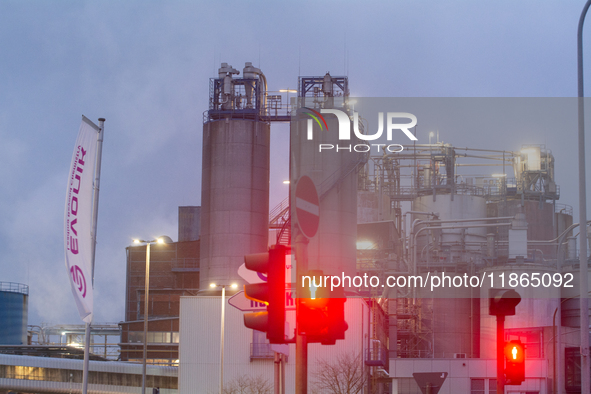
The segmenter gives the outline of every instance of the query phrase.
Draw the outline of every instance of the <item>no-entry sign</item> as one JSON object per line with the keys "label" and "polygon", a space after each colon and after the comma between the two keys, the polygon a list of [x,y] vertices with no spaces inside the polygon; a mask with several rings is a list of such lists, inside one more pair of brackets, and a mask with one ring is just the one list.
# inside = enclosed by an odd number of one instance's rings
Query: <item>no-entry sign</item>
{"label": "no-entry sign", "polygon": [[301,176],[296,185],[295,198],[295,213],[298,225],[300,229],[307,238],[311,238],[317,233],[319,222],[319,197],[315,186],[311,178],[307,176]]}

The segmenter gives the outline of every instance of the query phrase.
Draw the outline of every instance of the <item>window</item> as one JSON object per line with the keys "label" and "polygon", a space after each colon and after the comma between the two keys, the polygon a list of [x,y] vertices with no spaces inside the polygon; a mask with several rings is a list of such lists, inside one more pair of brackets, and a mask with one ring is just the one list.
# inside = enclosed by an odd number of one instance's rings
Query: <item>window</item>
{"label": "window", "polygon": [[253,341],[251,345],[251,360],[254,358],[273,358],[274,354],[270,344],[266,337],[266,333],[261,331],[253,330]]}
{"label": "window", "polygon": [[[179,343],[179,332],[157,332],[153,331],[147,333],[147,339],[148,343]],[[143,331],[130,331],[128,334],[128,343],[143,343]]]}
{"label": "window", "polygon": [[525,354],[526,358],[543,358],[543,330],[540,328],[533,328],[525,329],[519,328],[521,329],[505,329],[505,338],[507,341],[514,340],[520,340],[525,346]]}
{"label": "window", "polygon": [[143,343],[143,332],[135,331],[130,331],[128,334],[128,342],[131,343]]}
{"label": "window", "polygon": [[471,379],[471,389],[470,393],[473,394],[485,394],[485,379]]}
{"label": "window", "polygon": [[496,379],[489,379],[489,394],[496,394],[497,390],[497,383]]}

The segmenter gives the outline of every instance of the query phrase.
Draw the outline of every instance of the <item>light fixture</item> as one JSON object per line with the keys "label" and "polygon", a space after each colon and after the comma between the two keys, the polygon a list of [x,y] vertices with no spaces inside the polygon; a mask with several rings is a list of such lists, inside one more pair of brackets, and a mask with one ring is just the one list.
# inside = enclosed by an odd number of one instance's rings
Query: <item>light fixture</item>
{"label": "light fixture", "polygon": [[356,243],[357,250],[364,250],[375,249],[376,247],[375,243],[369,240],[361,240]]}
{"label": "light fixture", "polygon": [[150,244],[153,243],[163,244],[168,243],[173,243],[172,239],[167,236],[161,236],[152,240],[133,239],[133,244],[139,244],[146,243],[146,254],[145,277],[144,304],[144,311],[143,348],[142,383],[142,394],[146,394],[147,349],[148,314],[149,298],[150,255]]}

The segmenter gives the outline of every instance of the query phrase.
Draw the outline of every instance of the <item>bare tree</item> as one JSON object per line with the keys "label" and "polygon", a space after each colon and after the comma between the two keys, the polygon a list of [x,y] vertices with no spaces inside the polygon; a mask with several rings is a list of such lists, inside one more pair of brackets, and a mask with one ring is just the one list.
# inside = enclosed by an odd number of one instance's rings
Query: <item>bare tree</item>
{"label": "bare tree", "polygon": [[361,354],[342,353],[332,362],[322,359],[317,360],[314,374],[315,382],[315,389],[319,389],[322,392],[326,392],[334,394],[356,394],[361,393],[364,385],[364,366],[363,364]]}
{"label": "bare tree", "polygon": [[224,385],[223,394],[271,394],[273,390],[272,384],[261,376],[251,377],[246,375],[242,375],[238,377],[231,380],[231,381]]}

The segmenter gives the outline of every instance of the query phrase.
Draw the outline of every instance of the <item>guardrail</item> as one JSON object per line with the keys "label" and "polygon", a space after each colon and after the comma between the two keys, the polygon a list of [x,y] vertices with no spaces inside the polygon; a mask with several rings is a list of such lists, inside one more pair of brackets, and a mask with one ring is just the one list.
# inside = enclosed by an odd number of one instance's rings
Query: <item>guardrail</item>
{"label": "guardrail", "polygon": [[0,291],[19,293],[27,295],[29,294],[29,287],[30,286],[19,283],[13,282],[0,282]]}

